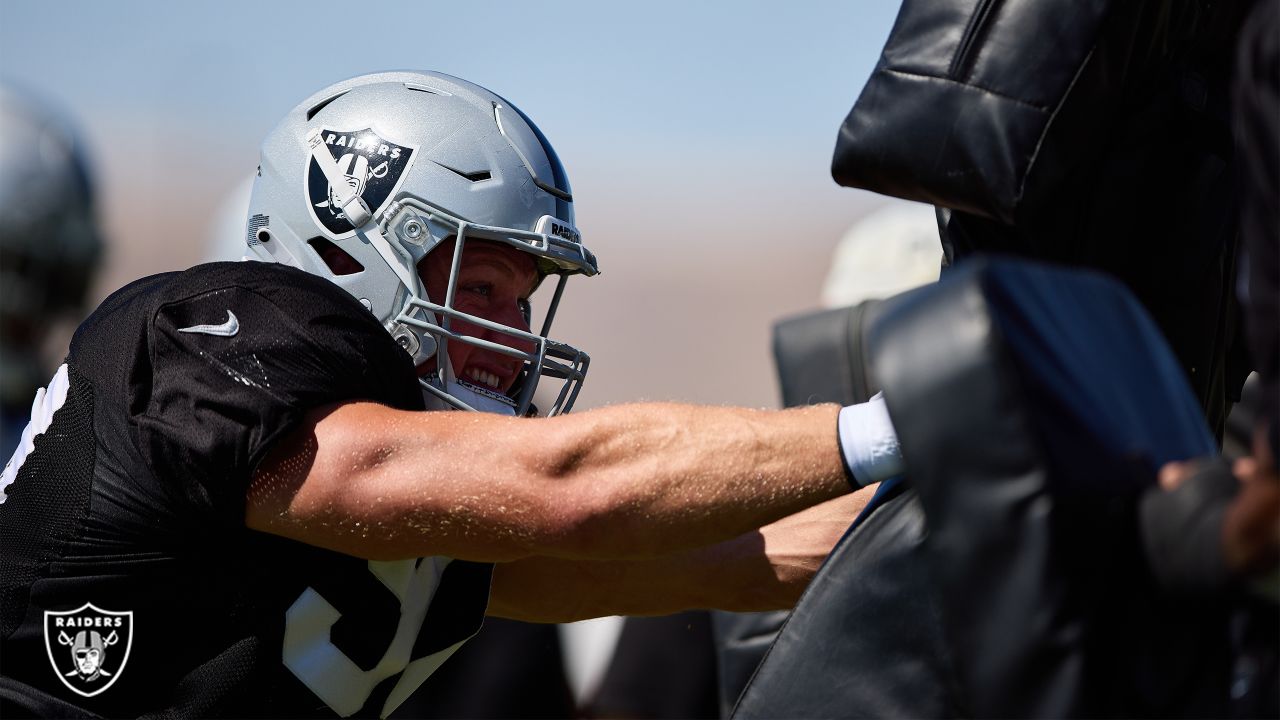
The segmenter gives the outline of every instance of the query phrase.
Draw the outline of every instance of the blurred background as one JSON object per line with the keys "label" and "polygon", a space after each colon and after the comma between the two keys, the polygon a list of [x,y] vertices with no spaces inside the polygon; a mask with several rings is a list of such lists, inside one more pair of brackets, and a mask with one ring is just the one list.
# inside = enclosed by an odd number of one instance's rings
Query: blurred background
{"label": "blurred background", "polygon": [[285,113],[310,93],[342,78],[385,69],[435,69],[485,85],[523,109],[550,138],[570,174],[579,226],[604,269],[599,278],[570,282],[554,334],[590,352],[593,365],[577,407],[640,399],[771,406],[779,404],[769,348],[769,326],[777,318],[820,305],[826,272],[843,232],[889,200],[836,186],[828,172],[837,129],[871,71],[897,11],[897,3],[816,1],[783,5],[765,2],[517,3],[223,1],[193,4],[140,0],[107,3],[60,0],[1,0],[0,5],[0,78],[43,96],[73,116],[87,146],[108,248],[90,292],[90,306],[134,278],[226,255],[227,237],[241,238],[247,182],[257,163],[259,142]]}

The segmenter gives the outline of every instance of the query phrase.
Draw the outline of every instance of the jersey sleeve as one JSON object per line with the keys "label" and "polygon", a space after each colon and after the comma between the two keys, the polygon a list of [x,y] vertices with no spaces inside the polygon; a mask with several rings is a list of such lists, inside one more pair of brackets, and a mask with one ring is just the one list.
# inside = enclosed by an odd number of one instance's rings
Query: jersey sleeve
{"label": "jersey sleeve", "polygon": [[405,409],[420,409],[422,401],[411,361],[367,310],[341,289],[325,280],[279,266],[239,269],[226,267],[200,282],[181,283],[155,311],[147,329],[150,375],[135,377],[130,396],[139,433],[141,451],[153,474],[202,510],[210,510],[230,522],[242,522],[245,494],[254,470],[276,439],[285,434],[311,409],[338,401],[367,400]]}

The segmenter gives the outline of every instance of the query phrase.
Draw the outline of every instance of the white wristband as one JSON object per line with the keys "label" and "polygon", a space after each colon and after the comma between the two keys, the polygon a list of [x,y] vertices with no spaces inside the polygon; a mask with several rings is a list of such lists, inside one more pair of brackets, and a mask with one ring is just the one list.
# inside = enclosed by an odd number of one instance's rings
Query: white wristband
{"label": "white wristband", "polygon": [[838,436],[841,452],[851,477],[851,484],[862,487],[882,481],[903,472],[904,468],[898,438],[891,421],[881,393],[877,393],[867,402],[843,407],[838,414]]}

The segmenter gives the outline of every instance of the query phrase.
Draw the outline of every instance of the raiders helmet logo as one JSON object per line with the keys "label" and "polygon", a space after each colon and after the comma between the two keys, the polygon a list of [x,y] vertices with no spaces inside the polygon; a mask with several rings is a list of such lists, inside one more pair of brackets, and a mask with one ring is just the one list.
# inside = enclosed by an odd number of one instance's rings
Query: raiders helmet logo
{"label": "raiders helmet logo", "polygon": [[[361,197],[374,216],[381,211],[394,194],[413,158],[416,148],[392,142],[381,137],[371,129],[352,131],[342,131],[320,128],[321,137],[337,164],[339,170],[357,196]],[[306,177],[306,192],[313,216],[319,224],[335,238],[349,237],[355,229],[338,206],[334,191],[316,159],[314,150],[308,157],[309,168]]]}
{"label": "raiders helmet logo", "polygon": [[44,612],[44,633],[47,652],[55,673],[66,687],[83,697],[92,697],[103,693],[119,679],[129,658],[133,633],[133,613],[103,610],[89,603],[75,610],[62,612],[48,611]]}

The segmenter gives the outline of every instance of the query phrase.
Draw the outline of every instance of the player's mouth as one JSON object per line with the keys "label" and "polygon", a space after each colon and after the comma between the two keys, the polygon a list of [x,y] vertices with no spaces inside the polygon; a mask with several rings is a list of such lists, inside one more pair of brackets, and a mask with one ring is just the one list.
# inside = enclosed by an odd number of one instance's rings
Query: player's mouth
{"label": "player's mouth", "polygon": [[497,374],[488,370],[472,366],[469,366],[462,371],[461,378],[471,383],[478,386],[501,393],[505,392],[504,385],[508,384]]}

